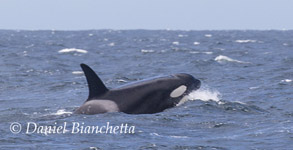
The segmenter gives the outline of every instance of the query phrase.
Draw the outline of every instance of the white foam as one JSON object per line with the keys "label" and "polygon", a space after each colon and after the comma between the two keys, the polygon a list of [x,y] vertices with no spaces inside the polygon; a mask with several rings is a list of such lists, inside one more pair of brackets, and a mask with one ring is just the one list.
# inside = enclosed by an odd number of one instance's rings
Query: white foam
{"label": "white foam", "polygon": [[211,90],[207,88],[201,87],[203,88],[201,88],[197,90],[193,91],[187,95],[183,97],[180,101],[176,106],[179,106],[190,100],[194,100],[209,101],[214,101],[218,103],[218,104],[222,104],[224,103],[220,101],[221,97],[221,96],[220,92],[219,92],[215,90]]}
{"label": "white foam", "polygon": [[177,138],[188,138],[188,136],[181,136],[173,135],[169,136],[161,135],[157,133],[150,133],[151,136],[166,137]]}
{"label": "white foam", "polygon": [[188,35],[185,35],[179,34],[178,37],[188,37]]}
{"label": "white foam", "polygon": [[208,101],[212,100],[213,101],[220,102],[221,96],[220,92],[219,92],[215,90],[211,90],[206,88],[200,88],[200,89],[193,91],[188,95],[188,99],[191,100],[195,100]]}
{"label": "white foam", "polygon": [[281,82],[287,82],[288,83],[293,81],[290,79],[283,79],[285,80],[281,80]]}
{"label": "white foam", "polygon": [[142,49],[141,52],[144,53],[152,53],[156,51],[152,50],[148,50]]}
{"label": "white foam", "polygon": [[116,81],[120,82],[127,83],[127,81],[122,79],[120,79]]}
{"label": "white foam", "polygon": [[215,48],[215,50],[225,51],[224,50],[226,49],[222,48]]}
{"label": "white foam", "polygon": [[247,39],[249,40],[237,40],[234,42],[239,43],[255,43],[257,41],[255,40],[251,40]]}
{"label": "white foam", "polygon": [[188,138],[188,136],[171,136],[169,137],[176,138]]}
{"label": "white foam", "polygon": [[83,74],[83,72],[81,71],[73,71],[72,74],[78,74],[76,75]]}
{"label": "white foam", "polygon": [[192,54],[199,54],[200,53],[210,55],[214,53],[212,52],[202,52],[194,51],[189,52]]}
{"label": "white foam", "polygon": [[208,55],[214,54],[213,53],[213,52],[201,52]]}
{"label": "white foam", "polygon": [[196,51],[192,51],[189,53],[193,54],[197,54],[201,52]]}
{"label": "white foam", "polygon": [[268,55],[266,54],[271,54],[273,52],[264,52],[263,54]]}
{"label": "white foam", "polygon": [[212,35],[210,34],[205,34],[205,37],[212,37]]}
{"label": "white foam", "polygon": [[151,136],[162,136],[157,133],[150,133]]}
{"label": "white foam", "polygon": [[241,61],[234,59],[233,59],[229,57],[222,55],[218,55],[220,56],[217,56],[214,60],[220,63],[223,62],[228,61],[229,62],[244,63],[250,63],[248,62]]}
{"label": "white foam", "polygon": [[201,44],[199,43],[201,42],[195,42],[192,44],[197,45]]}
{"label": "white foam", "polygon": [[179,42],[177,41],[175,41],[171,44],[175,45],[179,45]]}
{"label": "white foam", "polygon": [[54,115],[59,115],[72,114],[73,112],[66,111],[65,109],[61,109],[59,110],[55,113],[52,114]]}
{"label": "white foam", "polygon": [[99,150],[101,148],[93,147],[89,147],[90,150]]}
{"label": "white foam", "polygon": [[110,47],[115,46],[115,43],[113,42],[111,43],[109,43],[108,46],[112,46]]}
{"label": "white foam", "polygon": [[255,87],[249,87],[250,90],[259,89],[261,87],[257,86]]}
{"label": "white foam", "polygon": [[235,103],[236,103],[244,105],[248,105],[244,102],[238,101],[235,101]]}
{"label": "white foam", "polygon": [[74,52],[83,53],[87,53],[88,51],[87,50],[72,48],[68,48],[60,50],[59,49],[58,53],[67,53]]}

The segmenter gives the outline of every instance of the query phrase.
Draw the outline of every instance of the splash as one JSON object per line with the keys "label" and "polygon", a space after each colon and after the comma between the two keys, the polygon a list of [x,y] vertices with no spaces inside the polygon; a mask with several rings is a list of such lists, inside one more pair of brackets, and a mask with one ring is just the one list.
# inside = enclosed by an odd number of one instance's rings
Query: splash
{"label": "splash", "polygon": [[177,105],[177,106],[181,105],[186,102],[190,100],[194,100],[209,101],[214,101],[220,104],[222,104],[221,100],[220,102],[221,96],[220,92],[219,92],[215,90],[211,90],[207,88],[203,87],[204,88],[201,88],[197,90],[193,91],[183,98]]}
{"label": "splash", "polygon": [[191,92],[188,96],[188,99],[191,100],[195,100],[210,101],[210,100],[218,102],[220,101],[221,96],[220,92],[216,91],[217,90],[212,90],[205,88],[201,89],[199,89]]}

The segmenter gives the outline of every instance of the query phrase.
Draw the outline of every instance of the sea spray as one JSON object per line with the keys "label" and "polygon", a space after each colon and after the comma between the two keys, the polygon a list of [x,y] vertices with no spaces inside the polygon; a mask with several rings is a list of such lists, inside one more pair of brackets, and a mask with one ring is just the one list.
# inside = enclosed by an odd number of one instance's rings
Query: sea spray
{"label": "sea spray", "polygon": [[220,92],[216,90],[212,90],[206,87],[202,87],[202,88],[193,91],[184,97],[182,99],[177,105],[177,106],[181,105],[187,101],[192,100],[210,101],[214,101],[220,104],[222,104],[221,100],[220,102],[221,97],[221,93]]}
{"label": "sea spray", "polygon": [[206,88],[200,88],[200,89],[193,91],[188,95],[188,99],[191,100],[195,100],[210,101],[210,100],[218,102],[220,101],[221,96],[220,92],[216,91],[218,90],[213,90]]}

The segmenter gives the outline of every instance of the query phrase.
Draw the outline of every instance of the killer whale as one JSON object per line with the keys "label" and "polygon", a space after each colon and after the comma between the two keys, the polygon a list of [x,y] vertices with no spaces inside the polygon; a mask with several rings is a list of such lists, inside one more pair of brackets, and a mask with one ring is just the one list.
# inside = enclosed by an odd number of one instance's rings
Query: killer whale
{"label": "killer whale", "polygon": [[149,114],[161,112],[166,109],[176,106],[188,93],[199,88],[201,84],[200,80],[196,79],[191,75],[183,73],[166,76],[163,76],[144,80],[133,83],[128,84],[117,88],[112,89],[108,89],[101,80],[98,76],[90,67],[85,64],[80,64],[81,67],[86,77],[88,85],[89,91],[89,95],[87,99],[82,106],[75,110],[75,114],[96,114],[110,112],[123,112],[129,114]]}

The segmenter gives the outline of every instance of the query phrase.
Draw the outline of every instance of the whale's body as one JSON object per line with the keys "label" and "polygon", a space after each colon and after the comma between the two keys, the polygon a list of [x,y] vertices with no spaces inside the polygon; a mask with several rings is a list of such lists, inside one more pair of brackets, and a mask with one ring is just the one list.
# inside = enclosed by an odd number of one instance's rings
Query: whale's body
{"label": "whale's body", "polygon": [[130,114],[147,114],[160,112],[168,108],[176,106],[184,96],[190,92],[190,91],[198,89],[200,86],[200,81],[196,79],[192,76],[188,74],[181,73],[168,76],[163,76],[140,81],[113,89],[109,90],[103,83],[101,80],[91,68],[84,64],[80,64],[85,74],[88,83],[89,91],[89,96],[85,103],[75,111],[75,113],[82,114],[94,114],[110,112],[122,112]]}

